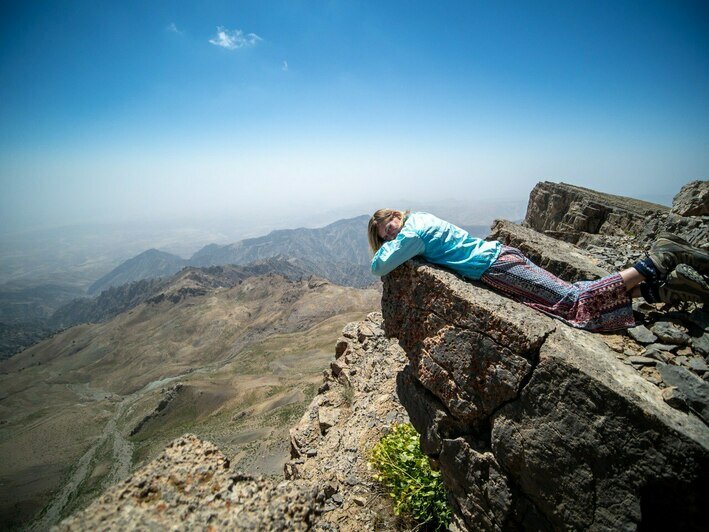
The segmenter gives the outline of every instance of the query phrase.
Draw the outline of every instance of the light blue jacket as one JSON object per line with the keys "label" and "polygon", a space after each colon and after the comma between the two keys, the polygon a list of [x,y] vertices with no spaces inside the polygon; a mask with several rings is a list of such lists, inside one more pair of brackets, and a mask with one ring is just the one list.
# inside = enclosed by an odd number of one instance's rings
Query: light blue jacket
{"label": "light blue jacket", "polygon": [[413,257],[420,256],[426,261],[447,267],[468,278],[478,280],[500,255],[501,243],[497,241],[487,241],[470,236],[467,231],[425,212],[411,212],[395,240],[385,242],[372,259],[371,270],[374,275],[383,276]]}

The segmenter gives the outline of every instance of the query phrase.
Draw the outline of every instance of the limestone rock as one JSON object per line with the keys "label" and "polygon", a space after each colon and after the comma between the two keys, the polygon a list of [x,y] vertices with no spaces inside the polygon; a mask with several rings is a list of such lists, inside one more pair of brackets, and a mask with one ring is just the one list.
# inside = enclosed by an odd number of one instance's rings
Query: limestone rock
{"label": "limestone rock", "polygon": [[669,211],[667,207],[639,200],[607,194],[562,183],[540,182],[531,192],[525,221],[525,225],[540,232],[550,231],[568,241],[576,242],[582,233],[614,235],[625,234],[637,235],[647,232],[649,227],[657,227],[661,223],[663,215],[667,215]]}
{"label": "limestone rock", "polygon": [[[381,313],[376,312],[369,315],[365,321],[347,324],[335,351],[340,353],[339,361],[348,358],[347,371],[335,372],[335,367],[326,377],[329,387],[321,389],[296,426],[291,429],[291,459],[285,466],[286,478],[306,480],[323,487],[327,499],[322,513],[318,518],[316,530],[368,530],[378,528],[392,528],[394,518],[389,500],[378,492],[368,465],[368,459],[372,446],[386,434],[392,424],[407,422],[408,417],[396,394],[397,375],[403,367],[406,357],[396,342],[385,337],[381,328],[382,318]],[[313,452],[302,453],[296,449],[308,449]]]}
{"label": "limestone rock", "polygon": [[672,208],[672,213],[685,217],[688,216],[705,216],[709,215],[709,181],[692,181],[684,186],[674,198]]}
{"label": "limestone rock", "polygon": [[683,410],[687,410],[688,407],[687,402],[687,397],[674,386],[670,386],[662,390],[662,395],[663,399],[671,406],[678,409]]}
{"label": "limestone rock", "polygon": [[683,331],[676,327],[672,323],[663,321],[661,322],[657,322],[652,326],[651,330],[663,343],[678,345],[688,345],[692,339]]}
{"label": "limestone rock", "polygon": [[[704,480],[709,472],[709,429],[694,413],[677,410],[665,402],[660,389],[619,358],[597,335],[576,330],[442,269],[412,260],[385,277],[382,304],[386,334],[397,337],[411,363],[399,379],[399,394],[422,438],[423,449],[438,461],[455,507],[457,525],[472,530],[503,530],[526,526],[543,530],[563,529],[634,530],[640,522],[663,523],[693,530],[703,518],[702,500],[707,494]],[[659,381],[659,372],[648,366],[648,379]]]}
{"label": "limestone rock", "polygon": [[[579,332],[562,326],[546,341],[540,353],[540,362],[518,401],[507,405],[493,422],[492,447],[498,461],[519,483],[521,489],[556,528],[630,529],[638,522],[662,517],[664,512],[670,512],[674,518],[698,522],[700,510],[690,502],[696,491],[702,489],[699,479],[708,466],[709,431],[697,418],[678,412],[665,404],[658,389],[640,379],[637,373],[608,356],[603,345],[589,334],[580,342]],[[689,458],[689,463],[676,459],[678,454]],[[679,486],[672,479],[683,479]],[[653,449],[650,454],[637,451]],[[651,508],[647,501],[656,500]]]}
{"label": "limestone rock", "polygon": [[[463,438],[444,440],[439,459],[446,484],[452,495],[456,500],[461,502],[460,511],[467,526],[472,530],[494,530],[500,528],[500,523],[504,523],[510,519],[513,499],[507,477],[502,471],[493,454],[488,451],[478,452]],[[455,475],[449,474],[456,471]]]}
{"label": "limestone rock", "polygon": [[454,417],[465,422],[476,423],[485,421],[491,413],[518,394],[521,384],[530,375],[539,346],[556,325],[552,320],[523,305],[498,295],[487,289],[462,280],[441,269],[410,261],[388,276],[385,281],[382,308],[385,319],[384,327],[387,334],[398,338],[408,357],[417,380],[440,400]]}
{"label": "limestone rock", "polygon": [[628,334],[634,339],[638,342],[642,344],[651,344],[657,340],[657,337],[648,329],[644,325],[640,325],[633,328],[628,329]]}
{"label": "limestone rock", "polygon": [[705,333],[701,336],[692,338],[692,347],[700,354],[704,356],[709,356],[709,333]]}
{"label": "limestone rock", "polygon": [[503,244],[520,249],[532,262],[565,280],[572,282],[597,279],[606,276],[609,272],[596,265],[597,260],[589,254],[568,243],[554,239],[529,228],[504,220],[496,220],[493,225],[488,240],[500,240]]}
{"label": "limestone rock", "polygon": [[321,406],[318,411],[318,418],[319,426],[321,434],[325,435],[330,428],[334,426],[337,422],[339,417],[339,413],[338,409]]}
{"label": "limestone rock", "polygon": [[665,383],[674,387],[686,397],[686,401],[690,408],[701,416],[705,423],[709,424],[709,383],[696,376],[690,371],[682,367],[666,364],[658,364],[659,371]]}

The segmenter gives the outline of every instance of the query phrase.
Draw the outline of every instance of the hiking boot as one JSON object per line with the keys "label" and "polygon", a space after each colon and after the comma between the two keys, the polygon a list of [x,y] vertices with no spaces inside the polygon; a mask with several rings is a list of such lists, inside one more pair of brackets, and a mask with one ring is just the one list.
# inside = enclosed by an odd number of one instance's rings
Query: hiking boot
{"label": "hiking boot", "polygon": [[703,275],[709,275],[709,252],[702,249],[691,246],[688,242],[677,236],[670,233],[662,233],[652,245],[649,252],[649,257],[655,265],[661,278],[666,276],[680,264],[685,264],[690,266]]}
{"label": "hiking boot", "polygon": [[668,276],[666,282],[659,285],[658,289],[660,300],[665,303],[675,305],[679,303],[688,301],[706,304],[709,300],[709,285],[699,273],[692,268],[685,264],[680,264]]}

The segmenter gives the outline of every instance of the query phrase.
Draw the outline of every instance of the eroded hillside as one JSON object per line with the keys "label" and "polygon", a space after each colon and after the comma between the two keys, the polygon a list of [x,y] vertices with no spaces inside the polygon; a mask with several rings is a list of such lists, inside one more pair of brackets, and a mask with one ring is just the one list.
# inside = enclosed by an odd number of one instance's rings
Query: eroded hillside
{"label": "eroded hillside", "polygon": [[38,527],[43,528],[82,505],[105,486],[126,476],[137,464],[156,455],[172,439],[189,430],[218,444],[242,469],[269,474],[280,472],[288,455],[287,430],[313,396],[333,344],[345,322],[360,318],[378,305],[379,292],[340,287],[314,277],[295,281],[275,274],[245,278],[227,278],[214,269],[186,269],[149,300],[104,323],[78,325],[24,351],[1,365],[0,383],[0,454],[9,458],[0,464],[0,481],[3,487],[2,526],[25,523],[44,507]]}

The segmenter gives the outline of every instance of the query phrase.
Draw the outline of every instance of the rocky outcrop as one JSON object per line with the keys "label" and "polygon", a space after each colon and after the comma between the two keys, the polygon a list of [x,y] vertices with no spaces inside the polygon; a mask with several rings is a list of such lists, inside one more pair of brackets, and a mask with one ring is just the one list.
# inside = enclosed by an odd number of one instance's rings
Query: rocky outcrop
{"label": "rocky outcrop", "polygon": [[524,225],[549,236],[575,244],[583,248],[598,246],[603,247],[611,241],[616,249],[634,241],[642,247],[650,244],[660,232],[669,231],[680,235],[696,246],[709,242],[709,217],[697,204],[704,202],[709,195],[709,181],[696,181],[685,186],[686,191],[677,195],[672,209],[659,205],[630,198],[612,195],[562,183],[542,182],[536,185],[531,193]]}
{"label": "rocky outcrop", "polygon": [[455,505],[458,527],[474,530],[503,530],[516,528],[555,529],[634,530],[642,523],[670,521],[681,528],[695,529],[702,522],[700,501],[707,495],[704,480],[709,472],[709,429],[697,416],[671,408],[663,399],[662,391],[620,360],[598,335],[576,330],[443,270],[411,261],[386,277],[382,302],[385,333],[399,339],[411,363],[400,377],[399,395],[422,438],[424,450],[438,462]]}
{"label": "rocky outcrop", "polygon": [[396,394],[396,378],[406,362],[405,354],[396,341],[386,338],[381,327],[382,321],[381,313],[371,313],[366,320],[346,326],[336,346],[335,357],[329,370],[325,371],[323,385],[297,425],[291,431],[291,459],[285,466],[286,478],[310,480],[324,487],[327,498],[323,513],[318,522],[318,527],[330,527],[334,530],[360,530],[392,528],[394,520],[389,502],[373,479],[368,463],[371,448],[388,432],[392,424],[407,422],[408,417]]}
{"label": "rocky outcrop", "polygon": [[142,418],[131,431],[128,435],[133,436],[139,433],[147,423],[157,418],[177,397],[180,392],[184,387],[182,383],[179,383],[167,389],[161,389],[161,399],[153,410]]}
{"label": "rocky outcrop", "polygon": [[599,266],[600,260],[589,253],[569,243],[555,239],[521,225],[504,220],[495,220],[488,239],[498,240],[506,245],[518,248],[531,260],[539,266],[570,282],[597,279],[608,275],[609,271]]}
{"label": "rocky outcrop", "polygon": [[[398,338],[410,361],[398,378],[398,394],[422,438],[422,448],[439,466],[455,508],[455,527],[467,530],[562,529],[633,530],[650,526],[699,530],[703,522],[701,502],[708,493],[703,480],[709,472],[709,375],[705,351],[709,341],[709,320],[700,305],[675,310],[637,300],[633,306],[638,326],[625,333],[599,335],[577,330],[440,268],[412,260],[385,277],[382,305],[386,334]],[[489,238],[521,249],[531,260],[567,281],[594,279],[633,264],[661,231],[673,230],[698,245],[707,245],[707,217],[686,215],[700,211],[666,207],[571,186],[546,182],[538,184],[531,194],[527,215],[522,226],[502,220],[495,221]],[[675,205],[700,196],[709,183],[697,182],[675,200]]]}
{"label": "rocky outcrop", "polygon": [[227,530],[309,530],[323,508],[324,494],[317,486],[299,481],[291,481],[278,483],[230,471],[229,461],[214,445],[186,434],[169,445],[160,457],[137,471],[122,483],[110,489],[84,510],[63,521],[53,530],[165,530],[221,529]]}
{"label": "rocky outcrop", "polygon": [[709,187],[706,181],[694,181],[683,186],[679,193],[673,199],[672,213],[682,217],[693,216],[705,216],[709,215]]}
{"label": "rocky outcrop", "polygon": [[575,242],[582,233],[592,234],[621,235],[630,233],[638,235],[646,231],[648,227],[659,224],[664,216],[668,214],[670,209],[663,206],[635,199],[601,193],[596,191],[562,183],[541,182],[535,186],[530,195],[525,221],[526,225],[540,232],[552,233],[560,239]]}

